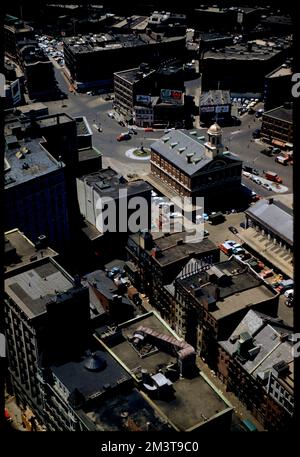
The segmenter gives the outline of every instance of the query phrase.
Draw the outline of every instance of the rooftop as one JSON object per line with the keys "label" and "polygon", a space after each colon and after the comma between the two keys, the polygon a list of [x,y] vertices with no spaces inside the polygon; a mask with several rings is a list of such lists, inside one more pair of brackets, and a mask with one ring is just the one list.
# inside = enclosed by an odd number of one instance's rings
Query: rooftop
{"label": "rooftop", "polygon": [[75,117],[77,132],[77,136],[84,136],[89,135],[87,136],[92,136],[92,132],[85,116]]}
{"label": "rooftop", "polygon": [[196,301],[200,304],[208,306],[210,314],[217,320],[224,318],[250,306],[264,302],[276,296],[276,293],[266,286],[261,279],[250,271],[247,265],[242,264],[234,258],[217,263],[208,271],[202,271],[191,274],[185,277],[176,279],[179,284],[195,297]]}
{"label": "rooftop", "polygon": [[[22,114],[17,108],[5,110],[5,135],[11,135],[12,131],[16,126],[19,127],[26,128],[30,127],[31,123],[27,116],[25,118]],[[56,113],[56,114],[37,116],[34,121],[40,128],[53,126],[67,123],[74,122],[74,119],[66,113]]]}
{"label": "rooftop", "polygon": [[44,258],[33,268],[5,279],[5,291],[23,311],[29,318],[32,318],[46,312],[48,303],[57,301],[58,298],[64,298],[68,293],[72,293],[74,286],[73,280],[62,267],[50,258]]}
{"label": "rooftop", "polygon": [[145,64],[144,68],[143,66],[131,69],[118,72],[114,74],[121,78],[132,84],[138,81],[155,73],[155,70],[149,68],[149,66]]}
{"label": "rooftop", "polygon": [[58,366],[52,366],[51,369],[54,374],[65,387],[70,394],[76,389],[83,395],[85,400],[97,397],[115,387],[119,384],[130,379],[130,375],[124,370],[111,355],[100,348],[97,351],[92,353],[88,351],[76,360],[72,360]]}
{"label": "rooftop", "polygon": [[92,147],[81,149],[78,150],[78,156],[79,162],[84,162],[84,161],[96,159],[102,156],[102,153],[97,149],[93,146]]}
{"label": "rooftop", "polygon": [[[164,267],[171,264],[175,264],[181,260],[187,259],[190,257],[194,257],[198,255],[205,254],[209,255],[213,251],[217,250],[218,248],[213,242],[206,238],[200,242],[192,243],[185,242],[185,237],[188,232],[178,232],[169,234],[158,232],[152,233],[153,243],[153,248],[159,248],[159,254],[155,259],[158,264]],[[139,242],[139,234],[134,234],[130,237],[138,244]],[[152,249],[147,251],[150,255]]]}
{"label": "rooftop", "polygon": [[[292,349],[292,341],[288,341],[292,336],[292,329],[283,324],[279,318],[273,319],[268,316],[253,310],[250,310],[243,319],[231,335],[228,340],[219,343],[229,354],[238,356],[245,370],[255,377],[260,373],[261,374],[270,369],[277,363],[281,361],[289,363],[293,360]],[[249,344],[246,351],[242,347],[242,343],[240,339],[245,334],[249,334]]]}
{"label": "rooftop", "polygon": [[55,251],[48,247],[41,249],[36,248],[34,244],[21,232],[17,229],[13,229],[5,233],[5,252],[4,261],[6,276],[10,275],[12,271],[13,272],[19,268],[37,261],[45,257],[54,257],[58,255]]}
{"label": "rooftop", "polygon": [[91,405],[86,412],[87,418],[95,424],[96,429],[107,431],[169,431],[170,427],[159,415],[138,390],[135,388],[127,391],[123,391],[107,399],[103,399],[99,405]]}
{"label": "rooftop", "polygon": [[261,199],[254,205],[248,209],[245,213],[257,221],[261,223],[289,244],[293,246],[293,213],[291,209],[287,207],[279,201],[274,200],[273,202],[267,199]]}
{"label": "rooftop", "polygon": [[49,174],[58,170],[64,166],[64,164],[59,164],[44,147],[42,144],[43,138],[28,139],[17,141],[16,137],[6,136],[6,142],[8,146],[5,155],[10,168],[5,173],[5,189],[21,184],[42,176]]}
{"label": "rooftop", "polygon": [[117,172],[110,168],[107,168],[84,176],[78,179],[85,182],[89,186],[93,188],[98,194],[104,197],[106,195],[114,199],[119,199],[119,189],[126,189],[129,195],[141,194],[141,192],[150,191],[152,187],[142,180],[131,181],[129,182],[123,177],[117,174]]}
{"label": "rooftop", "polygon": [[204,59],[219,59],[248,60],[252,59],[255,60],[265,60],[270,58],[274,56],[283,50],[291,46],[291,41],[289,37],[283,38],[277,38],[273,41],[263,40],[255,40],[248,43],[242,43],[234,44],[217,49],[212,49],[205,52]]}
{"label": "rooftop", "polygon": [[266,75],[266,78],[275,78],[279,77],[292,76],[292,68],[286,64],[283,64],[278,68]]}
{"label": "rooftop", "polygon": [[200,105],[203,106],[220,105],[224,105],[231,104],[231,102],[230,91],[216,90],[211,90],[207,92],[202,92],[200,99]]}
{"label": "rooftop", "polygon": [[[205,153],[205,140],[200,132],[181,129],[182,130],[172,130],[163,136],[162,138],[151,144],[151,149],[158,153],[189,176],[192,176],[199,172],[214,160]],[[232,160],[231,156],[220,153],[218,157],[222,156],[222,159],[227,162]]]}
{"label": "rooftop", "polygon": [[292,107],[288,108],[284,107],[285,106],[281,106],[268,111],[267,111],[263,113],[263,116],[267,116],[280,120],[290,123],[293,123],[293,111]]}
{"label": "rooftop", "polygon": [[[158,337],[171,344],[173,340],[178,342],[179,345],[188,345],[184,341],[179,339],[175,334],[156,313],[151,312],[120,325],[118,329],[120,332],[119,337],[113,340],[103,340],[115,357],[122,362],[133,375],[140,375],[142,368],[152,375],[166,373],[164,376],[168,377],[168,367],[175,366],[177,362],[175,351],[168,351],[158,344],[156,345],[145,344],[141,350],[148,351],[146,355],[141,355],[129,340],[139,328],[148,329],[150,333],[157,332]],[[168,419],[175,429],[180,430],[188,430],[202,424],[216,415],[230,409],[230,405],[218,394],[213,385],[208,383],[204,375],[198,373],[189,378],[181,377],[173,380],[174,395],[166,401],[162,398],[152,400],[156,406]]]}
{"label": "rooftop", "polygon": [[[156,39],[144,33],[138,34],[121,34],[103,33],[101,34],[92,34],[80,36],[80,35],[64,38],[64,43],[69,46],[73,53],[77,54],[95,52],[102,52],[106,50],[118,49],[131,47],[144,46],[151,43],[157,43]],[[175,41],[179,39],[183,39],[183,37],[167,37],[163,36],[163,41]]]}

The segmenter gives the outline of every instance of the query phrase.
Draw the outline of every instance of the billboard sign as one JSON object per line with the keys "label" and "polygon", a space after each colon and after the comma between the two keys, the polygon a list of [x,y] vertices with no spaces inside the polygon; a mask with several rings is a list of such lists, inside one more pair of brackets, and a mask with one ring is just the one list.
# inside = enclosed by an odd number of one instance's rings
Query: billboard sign
{"label": "billboard sign", "polygon": [[207,112],[213,112],[215,111],[215,107],[213,106],[202,106],[204,107],[200,107],[200,109],[202,113]]}
{"label": "billboard sign", "polygon": [[160,97],[163,102],[175,104],[182,104],[183,102],[183,92],[178,90],[165,89],[161,89]]}
{"label": "billboard sign", "polygon": [[215,112],[218,113],[228,113],[229,111],[229,106],[227,105],[223,105],[225,106],[216,106]]}
{"label": "billboard sign", "polygon": [[147,95],[136,95],[136,102],[139,103],[146,104],[150,104],[151,102],[151,96]]}

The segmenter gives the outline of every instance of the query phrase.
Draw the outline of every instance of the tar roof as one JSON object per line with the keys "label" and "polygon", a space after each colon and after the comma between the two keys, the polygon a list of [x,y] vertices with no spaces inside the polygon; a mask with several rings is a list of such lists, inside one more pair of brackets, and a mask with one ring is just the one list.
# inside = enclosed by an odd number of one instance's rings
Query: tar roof
{"label": "tar roof", "polygon": [[48,303],[56,300],[58,293],[63,293],[72,289],[74,285],[71,277],[52,259],[47,258],[42,262],[33,268],[5,279],[5,291],[26,314],[30,319],[45,312]]}
{"label": "tar roof", "polygon": [[[202,375],[197,375],[188,379],[182,378],[174,382],[175,395],[173,399],[167,401],[161,400],[153,400],[156,405],[168,418],[175,426],[179,430],[187,430],[211,418],[217,414],[226,410],[229,406],[207,382]],[[174,338],[184,343],[184,341],[179,339],[169,327],[154,313],[149,313],[145,315],[123,324],[119,326],[123,336],[123,341],[119,338],[114,344],[113,340],[107,343],[112,351],[132,372],[136,373],[142,369],[146,369],[150,373],[157,373],[157,369],[162,369],[168,365],[176,362],[176,356],[161,349],[154,350],[145,357],[140,357],[128,340],[139,327],[146,327],[168,337]]]}
{"label": "tar roof", "polygon": [[88,352],[77,360],[73,360],[61,365],[51,367],[52,371],[62,384],[68,389],[69,393],[72,393],[74,389],[78,389],[84,396],[86,400],[90,397],[100,395],[109,389],[115,387],[120,381],[124,381],[130,379],[130,375],[117,363],[115,359],[106,352],[100,349],[96,351],[95,355],[101,360],[103,369],[96,371],[90,370],[86,368],[87,363],[91,355]]}
{"label": "tar roof", "polygon": [[114,73],[116,75],[127,81],[131,83],[133,83],[141,79],[138,73],[142,73],[143,77],[144,78],[150,75],[155,73],[155,70],[151,69],[147,66],[143,69],[139,67],[131,69],[118,72]]}
{"label": "tar roof", "polygon": [[58,164],[58,163],[46,150],[41,143],[44,139],[41,138],[37,139],[32,139],[28,141],[23,140],[18,142],[19,146],[12,149],[7,149],[6,153],[6,158],[12,170],[5,172],[5,188],[9,188],[36,178],[56,171],[65,165]]}
{"label": "tar roof", "polygon": [[88,185],[91,186],[99,195],[103,196],[107,195],[113,198],[119,198],[119,189],[127,189],[128,195],[132,195],[151,190],[151,186],[142,180],[131,181],[129,182],[121,176],[116,173],[113,169],[107,168],[84,176],[79,179],[83,181]]}
{"label": "tar roof", "polygon": [[[221,319],[245,308],[265,301],[275,297],[276,293],[263,284],[264,283],[243,264],[233,258],[226,261],[215,264],[218,270],[223,274],[227,275],[228,279],[223,285],[213,280],[208,280],[207,271],[198,272],[176,280],[179,284],[191,293],[193,293],[201,287],[201,292],[194,297],[201,305],[203,301],[211,301],[215,303],[210,313],[216,320]],[[215,299],[217,286],[219,290],[219,298]]]}
{"label": "tar roof", "polygon": [[[185,237],[189,234],[186,232],[178,232],[167,234],[159,232],[160,233],[153,233],[154,246],[158,247],[160,251],[160,256],[156,258],[157,263],[163,266],[175,263],[182,259],[207,253],[208,254],[218,249],[216,245],[213,242],[206,238],[199,242],[195,243],[191,243],[185,242]],[[137,243],[139,242],[139,234],[135,234],[130,237]]]}
{"label": "tar roof", "polygon": [[252,218],[266,226],[269,229],[280,236],[284,240],[288,243],[292,245],[293,243],[293,217],[288,208],[287,207],[285,211],[285,206],[280,204],[280,202],[269,203],[271,201],[266,199],[262,199],[244,213],[248,215]]}
{"label": "tar roof", "polygon": [[293,122],[293,109],[291,108],[285,108],[284,106],[280,106],[264,113],[264,116],[268,116],[277,119],[282,120],[286,122],[291,123]]}
{"label": "tar roof", "polygon": [[207,59],[218,59],[225,60],[223,59],[246,60],[266,60],[272,58],[277,54],[290,45],[289,39],[279,38],[274,41],[263,41],[263,40],[251,42],[251,47],[246,43],[240,43],[231,45],[225,47],[220,50],[210,50],[206,52],[204,58]]}
{"label": "tar roof", "polygon": [[107,399],[103,399],[100,404],[90,406],[86,412],[88,419],[94,423],[96,428],[101,430],[108,431],[170,431],[169,425],[164,421],[136,388],[130,389],[121,392]]}
{"label": "tar roof", "polygon": [[13,229],[5,233],[5,252],[6,248],[15,249],[16,253],[14,257],[8,263],[4,256],[4,262],[7,274],[8,273],[28,264],[32,264],[33,261],[41,259],[43,257],[53,257],[59,255],[49,247],[42,249],[36,249],[33,243],[21,232],[17,229]]}

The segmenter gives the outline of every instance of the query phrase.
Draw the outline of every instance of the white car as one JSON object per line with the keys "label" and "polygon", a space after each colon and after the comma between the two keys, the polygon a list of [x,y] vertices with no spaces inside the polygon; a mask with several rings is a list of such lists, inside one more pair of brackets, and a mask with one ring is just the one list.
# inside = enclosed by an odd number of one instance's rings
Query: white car
{"label": "white car", "polygon": [[264,183],[263,186],[265,188],[270,191],[271,189],[272,191],[272,187],[267,183]]}
{"label": "white car", "polygon": [[107,113],[108,117],[113,118],[114,118],[114,114],[112,112],[108,112],[110,113]]}
{"label": "white car", "polygon": [[174,218],[179,218],[183,217],[181,213],[177,212],[173,212],[171,213],[170,213],[169,217],[173,219]]}
{"label": "white car", "polygon": [[251,175],[251,173],[244,171],[242,172],[243,176],[248,177],[252,176]]}
{"label": "white car", "polygon": [[284,296],[287,298],[289,298],[293,297],[294,293],[294,290],[292,289],[288,289],[288,290],[284,292]]}

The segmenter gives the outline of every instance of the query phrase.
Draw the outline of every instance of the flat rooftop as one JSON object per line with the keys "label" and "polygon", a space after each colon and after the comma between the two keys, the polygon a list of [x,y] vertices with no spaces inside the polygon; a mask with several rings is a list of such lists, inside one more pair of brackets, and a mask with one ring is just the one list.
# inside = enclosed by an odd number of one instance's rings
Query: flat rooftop
{"label": "flat rooftop", "polygon": [[58,293],[64,294],[74,287],[73,279],[51,258],[45,258],[43,262],[33,268],[5,279],[5,291],[24,312],[30,319],[45,312],[48,303],[57,299]]}
{"label": "flat rooftop", "polygon": [[[247,266],[242,265],[235,259],[232,259],[214,264],[221,273],[227,277],[223,284],[214,280],[209,280],[205,271],[195,273],[184,278],[177,279],[178,283],[190,293],[194,295],[197,301],[201,304],[208,301],[212,303],[210,314],[217,320],[224,318],[249,306],[250,304],[255,305],[275,297],[276,293],[267,287],[257,276],[250,272]],[[219,298],[216,299],[216,288],[219,287]],[[194,294],[197,289],[197,295]]]}
{"label": "flat rooftop", "polygon": [[[64,167],[64,164],[59,164],[44,147],[41,143],[45,139],[41,138],[34,138],[36,139],[24,140],[11,143],[11,145],[15,144],[15,147],[7,149],[5,153],[6,159],[10,167],[10,170],[6,171],[4,177],[5,189],[7,189],[15,186],[54,172]],[[7,142],[10,143],[10,137],[6,137]]]}
{"label": "flat rooftop", "polygon": [[13,272],[19,268],[32,263],[41,259],[44,257],[54,257],[58,255],[55,251],[48,247],[41,249],[36,249],[35,245],[21,232],[17,229],[13,229],[5,233],[5,251],[4,262],[5,270],[6,274]]}
{"label": "flat rooftop", "polygon": [[[188,379],[184,378],[180,378],[173,382],[174,394],[173,399],[164,400],[152,399],[153,402],[175,427],[178,430],[187,430],[203,423],[217,414],[222,413],[231,406],[223,400],[216,390],[213,385],[209,384],[201,373]],[[150,373],[154,374],[168,365],[176,363],[176,356],[166,352],[158,348],[144,357],[140,356],[127,339],[141,326],[148,328],[169,337],[174,338],[182,342],[170,328],[153,311],[126,323],[120,325],[121,335],[115,342],[105,342],[116,357],[119,360],[134,374],[140,373],[141,369],[145,369]]]}
{"label": "flat rooftop", "polygon": [[100,157],[103,155],[98,149],[93,146],[92,147],[81,149],[78,150],[78,156],[79,162],[82,162],[99,158]]}
{"label": "flat rooftop", "polygon": [[267,111],[262,115],[274,118],[283,121],[293,124],[293,109],[291,108],[286,108],[283,106],[281,106],[268,111]]}
{"label": "flat rooftop", "polygon": [[58,366],[51,366],[51,369],[54,374],[71,394],[76,388],[84,396],[85,400],[102,394],[110,389],[115,387],[119,384],[130,379],[130,375],[122,367],[109,353],[100,348],[93,353],[96,358],[96,362],[99,366],[98,370],[89,369],[90,363],[93,364],[93,357],[91,353],[86,353],[76,360],[72,360]]}
{"label": "flat rooftop", "polygon": [[147,77],[152,74],[156,71],[152,69],[148,69],[144,71],[138,67],[136,68],[135,68],[118,72],[117,72],[113,75],[116,75],[128,82],[132,84],[140,80],[141,79],[138,74],[139,72],[143,73],[143,78]]}
{"label": "flat rooftop", "polygon": [[[84,54],[96,52],[102,52],[109,50],[133,47],[144,46],[151,43],[158,43],[158,41],[152,37],[144,33],[136,34],[133,33],[129,34],[121,34],[103,33],[101,34],[85,35],[81,37],[76,36],[63,38],[64,43],[71,49],[74,54]],[[180,36],[174,37],[168,37],[164,36],[162,40],[163,41],[169,42],[181,40],[185,40],[185,37]]]}
{"label": "flat rooftop", "polygon": [[204,55],[204,59],[209,59],[222,60],[226,59],[241,60],[266,60],[273,57],[284,49],[288,48],[291,44],[291,40],[287,38],[278,38],[273,41],[261,40],[251,41],[251,48],[248,48],[248,43],[243,43],[233,44],[229,46],[222,47],[221,49],[210,50],[206,51]]}
{"label": "flat rooftop", "polygon": [[[167,235],[163,233],[154,233],[152,235],[154,243],[154,247],[158,247],[162,254],[156,258],[157,263],[163,266],[175,263],[182,259],[207,253],[209,255],[213,251],[218,250],[217,246],[213,242],[206,238],[200,242],[194,243],[189,243],[177,244],[180,240],[184,240],[188,232],[178,232]],[[134,234],[130,237],[138,244],[139,242],[139,234]],[[148,253],[151,253],[149,249]]]}
{"label": "flat rooftop", "polygon": [[92,133],[89,127],[85,118],[83,117],[76,117],[75,119],[76,121],[77,135],[80,136],[92,135]]}
{"label": "flat rooftop", "polygon": [[94,423],[97,430],[113,432],[116,431],[170,431],[169,425],[159,415],[136,388],[118,393],[107,399],[103,399],[99,405],[92,405],[84,412],[89,420]]}
{"label": "flat rooftop", "polygon": [[104,196],[106,195],[112,198],[119,198],[119,189],[127,189],[128,195],[132,195],[137,194],[151,190],[151,186],[142,180],[131,181],[129,182],[124,178],[117,174],[113,169],[108,168],[84,176],[79,179],[85,182],[89,186],[93,188],[99,195]]}

